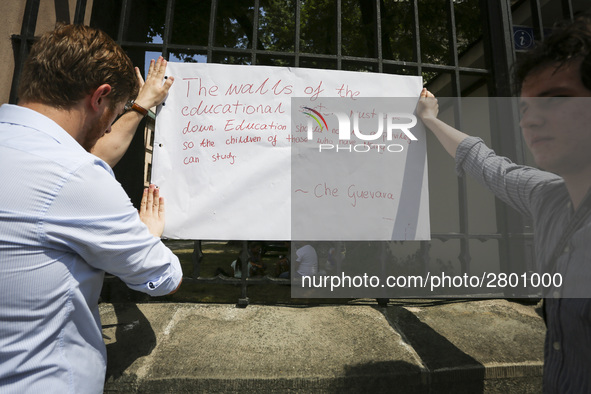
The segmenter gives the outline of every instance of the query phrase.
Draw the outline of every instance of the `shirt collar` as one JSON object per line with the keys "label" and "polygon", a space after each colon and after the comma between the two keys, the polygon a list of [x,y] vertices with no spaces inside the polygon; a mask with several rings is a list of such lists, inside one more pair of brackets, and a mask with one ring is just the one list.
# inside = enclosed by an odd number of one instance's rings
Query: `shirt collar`
{"label": "shirt collar", "polygon": [[59,143],[72,149],[76,149],[87,152],[76,140],[52,119],[34,110],[17,105],[7,104],[3,104],[0,108],[0,123],[8,123],[20,125],[31,128],[48,135]]}

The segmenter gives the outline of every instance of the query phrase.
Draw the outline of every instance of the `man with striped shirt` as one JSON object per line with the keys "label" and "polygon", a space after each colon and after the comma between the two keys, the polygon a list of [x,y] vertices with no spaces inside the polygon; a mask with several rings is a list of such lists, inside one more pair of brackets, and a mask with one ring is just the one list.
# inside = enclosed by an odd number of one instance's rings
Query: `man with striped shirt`
{"label": "man with striped shirt", "polygon": [[[117,44],[102,31],[81,25],[59,25],[56,29],[41,36],[33,46],[21,74],[18,105],[3,105],[0,109],[0,180],[5,192],[0,194],[0,393],[102,393],[106,369],[106,349],[102,338],[98,301],[105,271],[117,276],[131,288],[155,296],[170,294],[178,289],[183,277],[179,260],[160,240],[164,224],[164,204],[154,185],[145,191],[139,214],[113,175],[110,165],[118,160],[121,150],[108,150],[102,159],[90,153],[99,139],[111,131],[111,125],[140,87],[130,59]],[[137,115],[128,114],[129,124],[138,124]],[[124,126],[117,137],[127,140]],[[105,145],[95,153],[105,153]],[[117,143],[111,140],[107,147]]]}
{"label": "man with striped shirt", "polygon": [[519,104],[523,137],[537,164],[542,170],[515,164],[505,158],[497,156],[478,138],[468,136],[437,119],[438,109],[437,100],[426,89],[421,93],[417,113],[427,127],[434,133],[448,153],[454,157],[458,174],[468,173],[506,203],[533,220],[536,261],[539,272],[561,273],[564,285],[551,289],[545,295],[545,309],[547,329],[544,351],[544,393],[591,393],[591,219],[588,214],[591,198],[591,13],[578,16],[574,22],[559,26],[537,47],[525,56],[515,69],[520,91]]}

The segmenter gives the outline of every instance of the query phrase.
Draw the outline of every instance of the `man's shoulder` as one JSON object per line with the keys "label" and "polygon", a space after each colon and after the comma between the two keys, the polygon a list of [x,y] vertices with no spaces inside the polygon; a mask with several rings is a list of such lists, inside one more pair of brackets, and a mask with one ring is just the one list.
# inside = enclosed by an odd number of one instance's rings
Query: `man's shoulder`
{"label": "man's shoulder", "polygon": [[49,119],[28,109],[15,106],[3,105],[0,109],[0,147],[3,151],[4,160],[7,165],[35,168],[44,167],[45,172],[52,170],[63,171],[70,173],[85,165],[96,166],[111,173],[110,167],[104,162],[84,149],[68,134],[60,127]]}

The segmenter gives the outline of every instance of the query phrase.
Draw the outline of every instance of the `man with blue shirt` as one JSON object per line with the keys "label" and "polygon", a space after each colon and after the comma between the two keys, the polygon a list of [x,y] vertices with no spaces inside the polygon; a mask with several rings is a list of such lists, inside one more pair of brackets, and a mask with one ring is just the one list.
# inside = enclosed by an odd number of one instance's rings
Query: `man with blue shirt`
{"label": "man with blue shirt", "polygon": [[503,157],[498,156],[478,138],[469,136],[437,119],[438,105],[432,94],[424,89],[416,112],[455,160],[458,174],[468,173],[510,206],[533,220],[536,261],[540,273],[559,273],[564,280],[562,286],[546,289],[544,304],[547,328],[544,350],[544,365],[543,388],[545,393],[591,393],[591,301],[590,297],[591,268],[591,110],[591,12],[577,16],[575,22],[559,26],[535,49],[526,55],[516,68],[520,92],[519,104],[521,116],[520,124],[525,141],[540,169],[515,164]]}
{"label": "man with blue shirt", "polygon": [[111,125],[130,99],[137,94],[139,86],[131,61],[119,46],[103,32],[85,26],[59,25],[54,31],[44,34],[33,46],[22,73],[19,89],[19,104],[0,106],[0,179],[4,192],[0,194],[0,393],[102,393],[106,368],[106,356],[98,310],[98,301],[105,272],[118,276],[131,288],[155,296],[170,294],[178,289],[183,277],[178,259],[160,240],[164,222],[164,202],[153,185],[145,191],[139,214],[113,175],[111,168],[106,162],[89,152],[103,135],[111,131]]}

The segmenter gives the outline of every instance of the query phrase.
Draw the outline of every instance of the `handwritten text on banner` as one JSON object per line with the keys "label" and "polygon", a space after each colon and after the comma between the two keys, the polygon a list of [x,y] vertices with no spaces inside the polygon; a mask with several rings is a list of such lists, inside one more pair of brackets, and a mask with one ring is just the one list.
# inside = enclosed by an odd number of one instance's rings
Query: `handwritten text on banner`
{"label": "handwritten text on banner", "polygon": [[[420,124],[411,128],[418,140],[410,143],[398,135],[403,152],[375,151],[360,152],[368,141],[360,141],[355,132],[349,141],[339,140],[337,118],[328,106],[337,106],[344,113],[370,113],[377,110],[387,112],[392,105],[412,114],[422,86],[421,77],[314,69],[169,62],[167,72],[176,79],[164,104],[158,109],[154,147],[152,182],[158,185],[166,199],[167,219],[164,236],[182,239],[351,240],[429,239],[429,231],[426,158],[424,130]],[[321,129],[315,121],[308,139],[308,118],[303,108],[316,109],[327,122]],[[328,152],[329,140],[334,147],[348,145],[358,150]],[[392,104],[378,98],[406,97],[404,104]],[[372,125],[362,116],[358,127],[375,129],[376,114]],[[318,152],[321,142],[325,142],[325,152]],[[398,150],[389,145],[383,149]]]}

